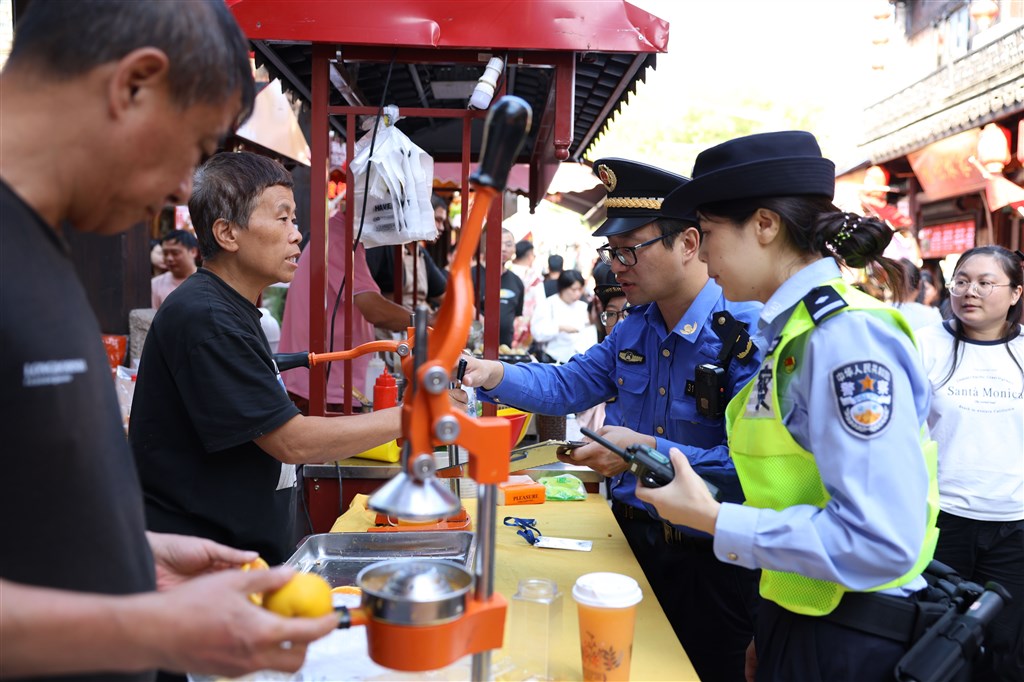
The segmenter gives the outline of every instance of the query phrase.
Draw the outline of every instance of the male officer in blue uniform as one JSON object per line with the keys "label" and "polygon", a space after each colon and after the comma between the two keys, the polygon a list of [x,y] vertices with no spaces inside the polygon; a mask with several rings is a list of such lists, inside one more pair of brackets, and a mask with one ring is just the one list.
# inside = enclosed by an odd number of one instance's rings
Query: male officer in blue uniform
{"label": "male officer in blue uniform", "polygon": [[[630,313],[603,341],[563,365],[528,364],[508,365],[496,361],[470,360],[463,383],[483,389],[480,396],[541,414],[558,415],[580,411],[615,397],[616,403],[600,433],[621,448],[642,442],[664,453],[676,446],[686,454],[695,471],[721,490],[721,498],[740,503],[742,495],[726,444],[724,418],[699,413],[694,372],[702,364],[719,364],[725,401],[739,390],[756,370],[759,360],[756,350],[744,345],[726,358],[718,358],[724,344],[713,328],[714,313],[728,312],[738,321],[737,328],[750,329],[760,314],[760,303],[728,303],[697,257],[700,235],[695,214],[685,219],[666,219],[661,212],[662,198],[689,179],[640,163],[617,158],[596,161],[595,170],[607,189],[608,220],[594,233],[610,242],[598,250],[602,260],[609,264],[631,307]],[[714,556],[711,537],[693,529],[668,525],[635,497],[636,480],[622,459],[595,442],[574,450],[570,460],[609,476],[613,512],[701,680],[743,680],[744,655],[753,633],[752,608],[756,600],[757,572],[720,563]]]}

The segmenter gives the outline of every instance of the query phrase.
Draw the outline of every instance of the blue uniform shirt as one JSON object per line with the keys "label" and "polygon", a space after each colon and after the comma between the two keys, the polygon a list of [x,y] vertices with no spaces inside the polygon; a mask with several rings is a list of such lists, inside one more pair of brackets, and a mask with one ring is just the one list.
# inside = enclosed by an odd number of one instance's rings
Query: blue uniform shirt
{"label": "blue uniform shirt", "polygon": [[[714,311],[727,310],[751,332],[762,305],[756,302],[733,303],[725,300],[720,287],[710,279],[672,331],[668,330],[657,305],[648,304],[631,308],[629,316],[618,324],[604,341],[560,366],[537,363],[506,365],[503,381],[493,390],[479,392],[484,398],[542,414],[559,415],[583,410],[616,396],[613,409],[606,412],[606,424],[623,426],[656,437],[658,450],[666,455],[672,446],[684,452],[697,473],[720,488],[724,500],[741,501],[743,497],[726,444],[724,418],[710,419],[698,414],[694,397],[686,394],[687,382],[693,382],[696,365],[714,362],[723,346],[708,321]],[[761,354],[744,364],[734,358],[727,371],[727,398],[735,394],[758,369]],[[646,508],[635,496],[635,477],[627,471],[615,477],[611,484],[612,498],[632,506]]]}
{"label": "blue uniform shirt", "polygon": [[[912,568],[925,533],[928,477],[918,438],[927,417],[931,392],[916,349],[907,335],[867,312],[849,311],[828,318],[786,351],[787,358],[777,358],[777,362],[792,363],[793,372],[778,372],[779,406],[784,424],[799,445],[814,455],[822,480],[832,498],[823,510],[811,505],[799,505],[779,511],[723,503],[716,523],[715,554],[720,560],[746,567],[788,571],[841,584],[860,591],[889,581]],[[871,361],[891,372],[891,413],[884,429],[869,435],[854,433],[844,426],[832,371],[857,361]],[[834,260],[825,258],[808,265],[784,283],[766,303],[759,324],[758,346],[770,350],[800,300],[813,288],[841,275]],[[888,593],[906,595],[925,586],[921,577]]]}

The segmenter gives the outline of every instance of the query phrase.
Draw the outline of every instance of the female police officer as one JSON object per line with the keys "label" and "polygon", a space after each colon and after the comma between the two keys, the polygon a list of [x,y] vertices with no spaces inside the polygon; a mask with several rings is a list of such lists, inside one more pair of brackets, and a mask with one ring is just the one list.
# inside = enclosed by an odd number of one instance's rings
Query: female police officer
{"label": "female police officer", "polygon": [[757,666],[757,680],[888,680],[914,633],[914,594],[926,584],[920,575],[934,552],[936,504],[934,445],[922,437],[930,393],[909,329],[898,312],[844,284],[838,263],[861,268],[872,262],[890,272],[889,282],[902,283],[898,265],[880,257],[892,234],[885,224],[834,208],[834,163],[823,158],[812,134],[793,131],[746,136],[715,146],[697,156],[692,181],[669,195],[663,209],[670,215],[697,207],[703,236],[700,255],[729,300],[763,300],[758,342],[765,358],[758,374],[730,403],[727,411],[729,446],[747,500],[745,505],[714,502],[682,456],[672,453],[677,478],[663,489],[637,489],[667,519],[715,534],[714,551],[721,562],[762,569],[755,653],[748,650],[748,676]]}

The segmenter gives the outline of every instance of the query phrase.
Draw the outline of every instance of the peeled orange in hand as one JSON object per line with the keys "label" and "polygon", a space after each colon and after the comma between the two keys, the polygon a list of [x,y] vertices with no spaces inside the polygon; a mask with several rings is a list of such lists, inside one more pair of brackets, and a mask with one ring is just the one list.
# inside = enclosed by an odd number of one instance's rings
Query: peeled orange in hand
{"label": "peeled orange in hand", "polygon": [[242,571],[245,571],[261,569],[269,569],[269,565],[262,557],[258,557],[250,562],[247,562],[240,567]]}
{"label": "peeled orange in hand", "polygon": [[309,573],[298,573],[280,589],[263,594],[263,607],[273,612],[286,617],[319,617],[333,612],[331,588],[327,581],[318,575]]}
{"label": "peeled orange in hand", "polygon": [[[270,567],[262,557],[257,557],[257,558],[242,565],[239,569],[245,572],[252,570],[266,570]],[[263,601],[263,593],[252,593],[247,596],[251,602],[258,606],[262,605]]]}

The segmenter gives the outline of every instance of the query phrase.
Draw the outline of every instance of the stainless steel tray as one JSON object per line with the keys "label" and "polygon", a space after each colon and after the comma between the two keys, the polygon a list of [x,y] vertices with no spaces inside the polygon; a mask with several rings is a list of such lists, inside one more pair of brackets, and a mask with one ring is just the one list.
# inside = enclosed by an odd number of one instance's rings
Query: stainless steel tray
{"label": "stainless steel tray", "polygon": [[332,587],[355,585],[356,576],[361,569],[371,564],[385,560],[408,557],[443,559],[453,561],[473,572],[473,560],[475,552],[475,533],[467,531],[398,531],[394,532],[354,533],[330,533],[310,535],[302,543],[296,551],[285,563],[299,571],[319,574],[329,582]]}

